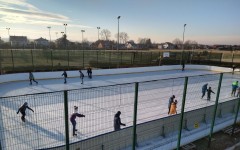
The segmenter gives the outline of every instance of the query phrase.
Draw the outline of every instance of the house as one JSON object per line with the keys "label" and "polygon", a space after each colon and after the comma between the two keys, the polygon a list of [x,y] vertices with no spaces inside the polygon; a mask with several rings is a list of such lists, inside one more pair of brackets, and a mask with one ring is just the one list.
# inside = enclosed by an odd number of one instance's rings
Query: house
{"label": "house", "polygon": [[102,49],[113,49],[114,45],[114,42],[113,41],[105,40],[107,41],[103,40],[99,40],[92,44],[92,46],[93,44],[95,48]]}
{"label": "house", "polygon": [[172,43],[168,42],[164,42],[166,43],[162,43],[158,45],[158,49],[175,49],[176,47],[176,45]]}
{"label": "house", "polygon": [[37,47],[45,47],[49,46],[49,41],[41,37],[41,38],[34,40],[35,43]]}
{"label": "house", "polygon": [[137,44],[134,43],[134,41],[128,41],[127,43],[126,41],[125,47],[128,49],[137,49]]}
{"label": "house", "polygon": [[25,47],[28,43],[27,37],[25,36],[10,36],[10,42],[12,47]]}

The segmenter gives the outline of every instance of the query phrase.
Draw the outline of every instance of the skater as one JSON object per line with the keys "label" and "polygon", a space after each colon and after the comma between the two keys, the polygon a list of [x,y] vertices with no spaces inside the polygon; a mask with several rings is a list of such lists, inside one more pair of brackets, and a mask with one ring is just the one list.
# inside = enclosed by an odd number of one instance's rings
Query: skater
{"label": "skater", "polygon": [[92,70],[89,66],[87,69],[88,78],[89,77],[91,80],[92,76]]}
{"label": "skater", "polygon": [[18,109],[17,114],[20,112],[22,114],[21,119],[24,123],[25,121],[26,111],[25,113],[26,109],[32,110],[31,111],[34,112],[33,109],[30,109],[32,108],[28,107],[28,103],[26,102]]}
{"label": "skater", "polygon": [[92,76],[92,70],[90,66],[89,68],[89,75],[90,75],[89,77],[91,80]]}
{"label": "skater", "polygon": [[119,126],[123,125],[121,126],[126,126],[126,124],[123,124],[121,121],[121,117],[120,119],[121,112],[119,111],[115,114],[114,119],[114,131],[117,131],[121,129],[122,128]]}
{"label": "skater", "polygon": [[83,81],[84,75],[81,70],[79,70],[81,82],[82,85],[83,83]]}
{"label": "skater", "polygon": [[32,85],[32,81],[33,81],[37,84],[39,83],[36,81],[32,72],[29,72],[29,75],[30,85]]}
{"label": "skater", "polygon": [[169,98],[168,109],[168,115],[170,112],[170,110],[172,102],[174,102],[175,95],[173,95]]}
{"label": "skater", "polygon": [[171,106],[169,115],[172,115],[177,114],[176,107],[177,109],[177,100],[175,100],[175,101],[171,103]]}
{"label": "skater", "polygon": [[70,119],[71,122],[73,126],[73,136],[77,136],[77,134],[75,132],[77,131],[76,126],[76,117],[85,117],[85,115],[78,113],[78,107],[76,106],[74,106],[74,111],[71,116]]}
{"label": "skater", "polygon": [[208,84],[204,84],[202,87],[202,95],[201,99],[204,97],[207,91],[207,88]]}
{"label": "skater", "polygon": [[67,72],[64,70],[63,74],[61,75],[64,76],[64,84],[68,83],[67,82],[66,77],[67,79]]}
{"label": "skater", "polygon": [[232,91],[231,96],[234,96],[235,98],[235,94],[238,87],[238,81],[234,81],[232,84]]}
{"label": "skater", "polygon": [[211,88],[210,86],[207,90],[207,100],[209,100],[210,102],[211,98],[211,93],[212,93],[216,94],[211,90]]}
{"label": "skater", "polygon": [[234,72],[237,67],[237,65],[233,65],[232,67],[233,71],[232,74],[234,74]]}
{"label": "skater", "polygon": [[182,71],[186,70],[185,69],[185,61],[183,59],[182,64]]}
{"label": "skater", "polygon": [[238,87],[237,90],[237,97],[240,97],[240,87]]}

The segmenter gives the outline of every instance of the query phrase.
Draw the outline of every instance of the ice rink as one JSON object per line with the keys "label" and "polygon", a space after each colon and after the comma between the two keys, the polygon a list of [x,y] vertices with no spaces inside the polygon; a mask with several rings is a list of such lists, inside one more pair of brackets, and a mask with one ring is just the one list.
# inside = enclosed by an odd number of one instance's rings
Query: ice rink
{"label": "ice rink", "polygon": [[[215,104],[216,94],[213,94],[210,102],[205,98],[201,99],[202,86],[207,83],[211,86],[213,91],[216,93],[220,76],[218,72],[203,70],[186,70],[183,72],[180,70],[158,71],[150,72],[136,73],[100,76],[94,76],[94,69],[93,72],[93,78],[89,79],[85,73],[84,84],[81,83],[79,78],[68,78],[65,85],[63,79],[38,80],[39,84],[37,86],[33,81],[33,85],[29,85],[29,81],[10,82],[0,84],[0,100],[0,131],[1,145],[4,150],[17,149],[38,149],[64,145],[65,139],[64,104],[64,95],[63,90],[68,90],[68,100],[69,118],[73,110],[73,106],[78,106],[81,113],[87,116],[84,118],[77,118],[77,136],[72,137],[72,126],[69,120],[69,134],[71,143],[113,131],[113,120],[114,114],[118,111],[122,112],[121,118],[123,123],[126,123],[127,127],[132,126],[133,122],[133,115],[134,93],[135,87],[134,82],[139,82],[138,105],[138,117],[137,123],[141,123],[168,116],[168,101],[170,96],[174,94],[178,102],[177,112],[180,112],[181,108],[184,83],[184,77],[189,76],[187,92],[185,111],[187,111]],[[220,97],[220,102],[224,101],[231,100],[231,86],[232,82],[239,79],[239,75],[234,75],[227,73],[223,75],[222,87]],[[21,115],[16,113],[18,109],[26,100],[35,112],[27,110],[26,121],[24,124],[20,119]],[[44,94],[37,94],[35,93],[51,92]]]}

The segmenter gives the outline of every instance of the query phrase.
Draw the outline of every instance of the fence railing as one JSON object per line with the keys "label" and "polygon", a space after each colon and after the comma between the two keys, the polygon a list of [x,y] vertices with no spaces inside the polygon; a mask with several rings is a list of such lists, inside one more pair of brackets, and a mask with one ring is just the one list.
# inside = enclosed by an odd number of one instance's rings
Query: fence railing
{"label": "fence railing", "polygon": [[[8,97],[0,97],[0,145],[2,150],[15,149],[44,149],[52,147],[60,147],[64,145],[64,149],[69,149],[75,142],[75,148],[86,149],[126,149],[130,147],[134,149],[140,146],[144,146],[145,141],[161,137],[162,141],[159,146],[169,143],[175,143],[175,148],[179,149],[181,145],[181,139],[188,138],[189,133],[184,132],[196,129],[208,129],[205,136],[209,136],[210,143],[214,127],[220,123],[215,123],[215,118],[220,118],[230,112],[234,119],[234,125],[238,115],[240,98],[231,94],[233,81],[239,80],[239,74],[223,73],[225,74],[216,74],[159,80],[99,87],[74,90],[35,94],[23,95]],[[73,136],[73,127],[69,119],[74,109],[74,105],[79,107],[79,113],[84,114],[86,117],[77,118],[76,131],[77,136]],[[127,125],[120,131],[114,131],[113,125],[114,119],[114,115],[121,110],[121,122]],[[35,111],[33,112],[26,110],[26,122],[21,121],[21,114],[16,114],[17,110],[26,101],[29,107]],[[207,83],[214,93],[207,94],[202,98],[202,86]],[[178,102],[177,101],[176,113],[173,104],[169,104],[169,98],[174,94]],[[223,104],[233,100],[238,101],[227,105]],[[199,110],[199,113],[189,113],[195,110]],[[168,113],[170,108],[170,115]]]}
{"label": "fence railing", "polygon": [[94,68],[120,68],[133,67],[148,66],[169,65],[173,65],[180,64],[181,60],[185,60],[186,63],[191,64],[201,64],[205,65],[208,64],[219,66],[231,66],[234,64],[240,65],[240,53],[219,53],[208,51],[201,52],[195,51],[170,51],[170,57],[163,57],[163,51],[154,52],[152,51],[115,51],[93,50],[0,50],[0,73],[2,74],[14,72],[41,71],[71,70],[75,70],[81,68],[86,68],[90,66]]}

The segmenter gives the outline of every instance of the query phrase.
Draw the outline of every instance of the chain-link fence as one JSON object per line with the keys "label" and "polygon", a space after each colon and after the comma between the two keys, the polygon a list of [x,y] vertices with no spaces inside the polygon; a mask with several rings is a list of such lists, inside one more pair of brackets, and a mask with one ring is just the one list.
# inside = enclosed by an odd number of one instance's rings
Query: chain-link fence
{"label": "chain-link fence", "polygon": [[[0,98],[0,145],[2,150],[19,149],[44,149],[49,148],[62,149],[77,148],[90,150],[99,149],[131,149],[147,147],[155,142],[155,147],[161,147],[166,149],[179,147],[185,143],[189,142],[208,135],[211,142],[211,134],[220,128],[223,122],[231,125],[236,123],[236,116],[238,116],[239,104],[240,99],[237,95],[232,95],[232,83],[239,80],[239,74],[223,73],[225,74],[214,74],[194,76],[182,78],[176,78],[135,83],[124,84],[91,88],[85,88],[76,90],[62,91],[47,93],[34,94]],[[85,115],[76,118],[76,132],[73,128],[74,124],[70,119],[74,111],[74,106],[78,106],[78,113]],[[33,111],[26,109],[25,123],[21,118],[25,111],[17,113],[20,106],[26,102]],[[121,124],[117,122],[121,129],[119,130],[115,127],[116,123],[116,116],[118,111],[120,111]],[[175,98],[172,98],[174,94]]]}
{"label": "chain-link fence", "polygon": [[225,66],[232,67],[233,64],[240,65],[240,53],[219,53],[208,51],[199,52],[197,51],[168,51],[171,55],[168,57],[163,57],[164,50],[160,52],[144,51],[121,51],[87,50],[0,50],[0,73],[5,74],[5,73],[16,72],[39,71],[45,71],[68,70],[74,70],[82,68],[86,68],[90,66],[94,68],[119,68],[136,67],[147,66],[170,65],[175,65],[180,64],[183,59],[187,64],[202,64],[204,65],[209,64],[219,66]]}

